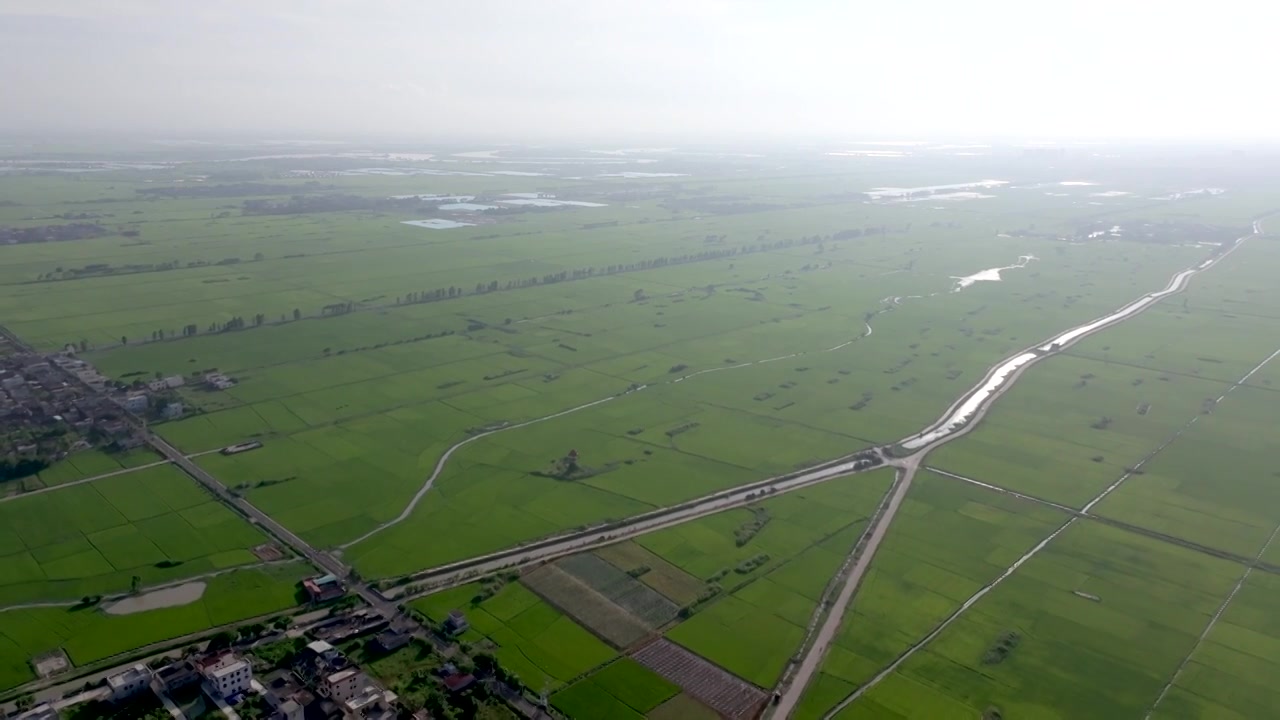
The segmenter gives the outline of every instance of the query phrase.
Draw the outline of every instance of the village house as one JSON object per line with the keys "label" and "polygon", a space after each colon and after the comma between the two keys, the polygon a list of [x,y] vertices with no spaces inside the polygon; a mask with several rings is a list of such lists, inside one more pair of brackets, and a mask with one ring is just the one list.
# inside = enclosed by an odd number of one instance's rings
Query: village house
{"label": "village house", "polygon": [[124,408],[130,412],[137,414],[144,413],[148,407],[149,399],[147,395],[143,394],[134,394],[126,397],[123,403]]}
{"label": "village house", "polygon": [[312,603],[326,602],[343,596],[346,592],[340,580],[332,574],[325,575],[303,580],[303,586]]}
{"label": "village house", "polygon": [[162,668],[156,672],[155,676],[165,691],[170,692],[189,686],[200,681],[201,677],[191,661],[183,660],[171,664]]}
{"label": "village house", "polygon": [[377,635],[374,641],[374,644],[378,650],[384,653],[390,653],[406,645],[413,639],[411,633],[389,629]]}
{"label": "village house", "polygon": [[251,688],[252,669],[248,662],[232,653],[226,653],[202,662],[200,666],[201,673],[208,682],[209,688],[212,693],[224,698],[232,697],[246,692]]}
{"label": "village house", "polygon": [[397,716],[397,709],[394,704],[397,698],[397,694],[369,683],[354,696],[346,700],[342,704],[346,716],[350,718],[358,718],[362,720],[391,720]]}
{"label": "village house", "polygon": [[354,697],[370,683],[367,677],[358,668],[350,667],[323,677],[317,688],[318,693],[340,703]]}
{"label": "village house", "polygon": [[122,672],[108,677],[107,682],[113,701],[119,701],[128,698],[149,687],[152,675],[150,671],[143,664],[137,664]]}
{"label": "village house", "polygon": [[443,624],[444,629],[446,633],[454,635],[464,632],[469,628],[469,624],[463,612],[456,609],[450,612]]}

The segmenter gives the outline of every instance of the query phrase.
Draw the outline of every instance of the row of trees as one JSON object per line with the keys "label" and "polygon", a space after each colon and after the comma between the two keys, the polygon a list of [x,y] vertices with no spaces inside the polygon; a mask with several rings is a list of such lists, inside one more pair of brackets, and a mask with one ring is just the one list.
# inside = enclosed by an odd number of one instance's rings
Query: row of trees
{"label": "row of trees", "polygon": [[[696,253],[660,257],[628,263],[610,264],[600,268],[591,266],[500,282],[496,279],[485,282],[478,282],[470,292],[456,286],[412,291],[396,297],[395,306],[433,302],[489,293],[501,290],[512,290],[615,274],[648,270],[689,263],[726,259],[741,255],[791,248],[796,246],[819,245],[834,238],[846,238],[887,232],[885,227],[875,228],[868,227],[864,230],[846,230],[827,236],[817,235],[766,241],[763,236],[757,237],[756,242],[737,247],[709,249]],[[354,301],[326,304],[321,308],[320,317],[331,317],[348,314],[356,310]],[[206,330],[210,333],[240,330],[248,326],[242,317],[236,316],[223,323],[212,322]],[[198,334],[196,325],[190,324],[182,329],[181,338]],[[265,325],[265,314],[259,313],[252,317],[252,327]],[[166,339],[166,334],[162,329],[151,333],[152,341]],[[301,309],[295,307],[292,311],[292,318],[295,322],[303,317]],[[87,341],[81,341],[81,350],[87,350]],[[121,344],[127,344],[127,338],[121,337]],[[281,315],[280,322],[286,322],[286,317]],[[640,294],[635,299],[640,300],[644,295]],[[167,337],[174,337],[171,331]]]}

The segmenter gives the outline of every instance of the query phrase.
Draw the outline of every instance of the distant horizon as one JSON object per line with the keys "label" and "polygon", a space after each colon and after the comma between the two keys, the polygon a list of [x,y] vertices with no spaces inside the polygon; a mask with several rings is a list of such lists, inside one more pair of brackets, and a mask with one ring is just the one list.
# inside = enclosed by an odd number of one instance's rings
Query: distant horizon
{"label": "distant horizon", "polygon": [[194,148],[275,147],[279,148],[428,147],[499,151],[526,148],[578,148],[598,152],[623,150],[634,153],[658,153],[690,148],[743,148],[760,147],[837,149],[842,147],[909,151],[913,150],[981,148],[998,149],[1115,147],[1177,149],[1280,149],[1280,137],[1238,138],[1189,136],[1167,138],[1068,136],[974,136],[940,133],[920,136],[874,134],[825,137],[771,135],[733,137],[629,135],[578,138],[482,135],[385,133],[323,136],[300,133],[295,137],[282,137],[279,132],[230,131],[222,133],[209,132],[174,135],[142,131],[85,129],[74,131],[0,131],[0,153],[17,145],[70,144],[87,147],[105,143],[124,143],[173,149]]}
{"label": "distant horizon", "polygon": [[530,4],[483,0],[466,3],[331,0],[195,3],[136,0],[90,3],[73,0],[0,0],[0,72],[7,80],[0,132],[123,133],[177,137],[223,133],[329,137],[342,136],[601,141],[608,138],[694,138],[741,141],[875,137],[982,137],[1127,139],[1166,142],[1259,142],[1280,140],[1280,98],[1269,92],[1273,29],[1280,24],[1280,6],[1224,0],[1214,4],[1083,1],[1048,3],[983,0],[959,5],[934,0],[873,4],[712,0],[617,3],[559,0]]}

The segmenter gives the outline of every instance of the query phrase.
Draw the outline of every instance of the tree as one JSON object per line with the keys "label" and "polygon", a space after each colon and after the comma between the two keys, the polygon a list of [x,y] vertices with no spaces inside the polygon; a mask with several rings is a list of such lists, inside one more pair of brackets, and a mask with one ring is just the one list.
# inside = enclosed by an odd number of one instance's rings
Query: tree
{"label": "tree", "polygon": [[473,658],[476,671],[485,674],[494,674],[498,667],[498,662],[495,656],[487,652],[482,651],[475,654]]}
{"label": "tree", "polygon": [[295,308],[293,311],[293,318],[295,321],[301,319],[301,313],[300,309]]}
{"label": "tree", "polygon": [[223,630],[210,637],[206,648],[210,653],[229,648],[236,637],[231,632]]}
{"label": "tree", "polygon": [[432,685],[428,689],[423,701],[423,706],[428,712],[432,718],[439,718],[443,720],[452,720],[455,716],[444,695],[440,689],[436,686]]}
{"label": "tree", "polygon": [[127,345],[128,339],[127,341],[127,337],[122,335],[120,339],[121,344],[123,345]]}

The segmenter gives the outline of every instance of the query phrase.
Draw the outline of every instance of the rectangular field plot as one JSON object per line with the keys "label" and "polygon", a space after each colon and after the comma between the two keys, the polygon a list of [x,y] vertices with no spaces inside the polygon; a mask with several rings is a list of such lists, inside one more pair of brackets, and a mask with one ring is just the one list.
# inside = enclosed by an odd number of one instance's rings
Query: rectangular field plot
{"label": "rectangular field plot", "polygon": [[734,719],[750,717],[762,707],[767,697],[763,691],[721,669],[678,645],[662,639],[658,639],[642,648],[632,656],[635,661],[678,686],[687,694],[710,707],[722,716]]}
{"label": "rectangular field plot", "polygon": [[[719,574],[722,586],[729,589],[797,555],[817,542],[855,523],[868,519],[891,481],[891,470],[879,470],[834,480],[775,497],[762,498],[758,504],[759,512],[746,509],[736,509],[714,514],[676,527],[641,536],[634,542],[689,574],[704,581]],[[760,555],[768,555],[769,559],[752,573],[737,573],[733,570],[740,564]],[[750,529],[761,519],[764,523],[754,532]],[[738,544],[739,532],[746,542]]]}
{"label": "rectangular field plot", "polygon": [[0,612],[0,691],[33,679],[28,661],[32,657],[60,647],[65,649],[74,665],[80,666],[154,643],[223,625],[284,610],[297,604],[298,581],[315,571],[302,562],[264,568],[244,569],[210,578],[198,600],[188,604],[121,615],[108,615],[95,608],[41,608],[17,609]]}
{"label": "rectangular field plot", "polygon": [[626,573],[638,572],[647,567],[638,577],[641,582],[657,591],[678,605],[682,606],[693,602],[704,587],[704,582],[684,572],[660,557],[631,541],[621,543],[596,550],[595,554]]}
{"label": "rectangular field plot", "polygon": [[1274,681],[1280,674],[1280,624],[1276,619],[1275,609],[1280,600],[1280,579],[1275,574],[1254,570],[1208,635],[1196,650],[1153,716],[1160,719],[1235,718],[1257,718],[1270,716],[1280,704],[1280,691]]}
{"label": "rectangular field plot", "polygon": [[930,465],[1038,497],[1079,507],[1180,430],[1203,410],[1205,400],[1218,397],[1230,386],[1225,383],[1066,355],[1051,358],[1037,365],[1004,394],[973,432],[929,455]]}
{"label": "rectangular field plot", "polygon": [[[951,717],[966,706],[971,717],[995,706],[1007,717],[1140,717],[1153,702],[1243,571],[1239,565],[1103,525],[1081,521],[1074,524],[910,659],[896,673],[865,695],[866,708],[882,708],[905,717]],[[869,717],[861,699],[838,717]]]}
{"label": "rectangular field plot", "polygon": [[8,603],[37,600],[62,600],[129,591],[132,576],[138,576],[143,587],[255,561],[249,549],[265,541],[264,535],[213,498],[193,480],[171,465],[163,465],[28,497],[17,497],[0,504],[0,570],[0,599]]}
{"label": "rectangular field plot", "polygon": [[613,662],[584,679],[557,693],[551,698],[552,704],[571,718],[586,720],[608,720],[612,718],[641,717],[681,692],[677,686],[631,659],[623,657]]}
{"label": "rectangular field plot", "polygon": [[52,486],[149,464],[163,461],[161,457],[146,447],[130,451],[118,453],[109,453],[93,450],[76,453],[40,472],[39,479],[46,486]]}
{"label": "rectangular field plot", "polygon": [[1099,514],[1251,558],[1261,549],[1280,520],[1280,486],[1276,475],[1280,452],[1269,429],[1280,423],[1280,404],[1275,390],[1239,386],[1206,414],[1199,416],[1195,424],[1143,467],[1143,474],[1133,476],[1094,509]]}
{"label": "rectangular field plot", "polygon": [[410,603],[410,607],[423,613],[431,620],[439,623],[454,609],[462,609],[471,627],[461,638],[480,648],[494,646],[493,652],[504,668],[516,674],[526,686],[542,688],[545,684],[557,688],[615,657],[614,651],[570,618],[543,601],[519,583],[508,583],[492,595],[483,591],[480,584],[467,585],[424,597]]}
{"label": "rectangular field plot", "polygon": [[[756,521],[773,512],[758,533],[741,544],[741,548],[755,552],[708,582],[707,601],[694,606],[697,612],[666,633],[668,638],[760,687],[771,688],[802,641],[821,594],[855,545],[890,478],[888,470],[839,479],[764,502],[748,521]],[[740,511],[730,511],[681,527],[686,538],[702,537],[708,550],[714,549],[727,536],[729,547],[737,546],[744,527],[723,524],[725,517],[741,522]],[[838,509],[839,515],[824,519],[824,513]],[[857,496],[849,494],[854,487],[862,491]]]}
{"label": "rectangular field plot", "polygon": [[997,578],[1019,556],[1068,520],[1064,513],[921,470],[888,531],[812,684],[806,689],[796,717],[815,719],[928,633],[985,584]]}
{"label": "rectangular field plot", "polygon": [[557,564],[544,566],[525,576],[521,581],[545,600],[571,616],[615,647],[624,648],[644,638],[662,623],[654,623],[636,615],[612,601],[582,579],[571,574]]}
{"label": "rectangular field plot", "polygon": [[587,553],[565,558],[555,563],[563,570],[650,626],[659,626],[673,619],[679,609],[676,605],[652,589],[593,554]]}

